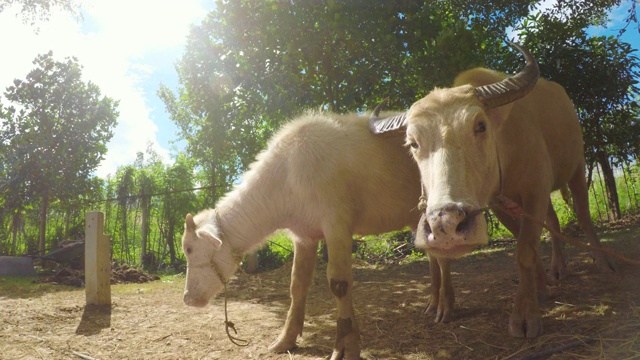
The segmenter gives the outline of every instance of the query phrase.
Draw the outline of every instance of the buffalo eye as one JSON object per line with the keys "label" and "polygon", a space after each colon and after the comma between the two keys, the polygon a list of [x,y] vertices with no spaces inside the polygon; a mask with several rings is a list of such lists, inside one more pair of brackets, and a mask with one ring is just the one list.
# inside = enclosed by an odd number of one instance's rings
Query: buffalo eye
{"label": "buffalo eye", "polygon": [[187,247],[185,250],[186,254],[191,254],[192,250],[190,247]]}
{"label": "buffalo eye", "polygon": [[486,125],[485,121],[478,121],[475,126],[474,128],[474,132],[476,135],[482,133],[484,133],[486,130]]}

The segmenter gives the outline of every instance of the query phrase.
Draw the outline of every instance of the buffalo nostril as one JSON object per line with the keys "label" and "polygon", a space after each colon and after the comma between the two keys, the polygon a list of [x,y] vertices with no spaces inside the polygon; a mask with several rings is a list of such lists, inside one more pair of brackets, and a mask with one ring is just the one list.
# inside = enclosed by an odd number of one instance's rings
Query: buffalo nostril
{"label": "buffalo nostril", "polygon": [[465,217],[458,225],[456,228],[456,232],[465,232],[467,231],[473,226],[475,218],[478,214],[482,213],[483,209],[480,209],[469,212]]}
{"label": "buffalo nostril", "polygon": [[456,232],[464,232],[468,231],[471,227],[473,222],[473,218],[469,217],[467,217],[462,221],[460,222],[456,228]]}

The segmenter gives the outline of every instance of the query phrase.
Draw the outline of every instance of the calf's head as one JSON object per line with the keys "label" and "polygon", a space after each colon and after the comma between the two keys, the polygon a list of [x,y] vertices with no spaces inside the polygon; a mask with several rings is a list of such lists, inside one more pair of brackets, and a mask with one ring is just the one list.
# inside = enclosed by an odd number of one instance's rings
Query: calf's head
{"label": "calf's head", "polygon": [[238,268],[238,262],[235,260],[229,245],[225,244],[214,212],[197,215],[195,219],[191,214],[186,215],[185,228],[182,240],[182,248],[187,261],[187,272],[183,302],[190,306],[202,307],[206,305],[211,297],[223,290],[224,283]]}
{"label": "calf's head", "polygon": [[533,56],[526,50],[512,43],[526,56],[527,64],[520,73],[496,83],[477,87],[466,85],[445,89],[437,89],[412,105],[401,122],[398,117],[385,119],[372,118],[371,129],[374,133],[395,131],[399,127],[406,127],[406,143],[418,165],[421,175],[423,190],[426,197],[426,209],[420,221],[416,238],[416,245],[437,256],[444,257],[455,257],[467,254],[474,246],[488,243],[487,224],[482,213],[501,186],[502,177],[497,146],[500,126],[509,114],[512,102],[524,96],[533,89],[539,74],[538,68]]}

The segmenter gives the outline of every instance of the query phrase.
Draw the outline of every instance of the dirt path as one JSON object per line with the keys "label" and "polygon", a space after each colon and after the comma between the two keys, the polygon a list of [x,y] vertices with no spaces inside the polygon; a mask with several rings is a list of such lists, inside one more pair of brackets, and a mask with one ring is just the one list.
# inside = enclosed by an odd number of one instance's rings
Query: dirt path
{"label": "dirt path", "polygon": [[[356,285],[355,300],[362,337],[363,357],[370,359],[487,359],[524,358],[533,354],[543,355],[549,349],[570,348],[551,357],[557,359],[640,358],[640,268],[620,264],[618,274],[599,274],[584,250],[568,248],[570,277],[556,287],[551,287],[549,299],[542,305],[544,336],[530,340],[509,338],[506,327],[517,285],[513,249],[497,248],[458,260],[453,266],[457,308],[453,322],[433,325],[432,315],[423,315],[429,280],[427,263],[423,262],[379,268],[359,263],[355,269]],[[304,333],[296,350],[290,354],[269,354],[266,349],[279,333],[288,309],[289,265],[276,271],[251,276],[241,273],[232,283],[229,290],[229,317],[236,325],[239,337],[251,340],[250,346],[240,348],[230,343],[224,332],[222,298],[215,299],[212,305],[203,309],[188,308],[182,304],[183,276],[168,282],[112,286],[113,307],[105,311],[84,309],[84,290],[69,287],[34,284],[28,292],[16,292],[0,278],[0,359],[81,359],[83,355],[87,358],[104,359],[324,359],[330,354],[334,336],[334,301],[326,286],[325,265],[320,265],[315,275],[308,305]],[[640,259],[640,226],[637,219],[631,224],[625,222],[614,231],[602,234],[603,243],[630,257]],[[543,252],[547,265],[549,250],[546,243]]]}

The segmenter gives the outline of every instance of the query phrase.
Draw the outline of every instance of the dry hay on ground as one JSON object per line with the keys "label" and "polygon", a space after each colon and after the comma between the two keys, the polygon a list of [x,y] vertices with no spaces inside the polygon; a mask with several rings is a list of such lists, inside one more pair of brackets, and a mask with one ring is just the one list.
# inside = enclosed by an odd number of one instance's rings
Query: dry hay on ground
{"label": "dry hay on ground", "polygon": [[[428,287],[428,263],[422,262],[384,267],[357,264],[354,271],[356,280],[355,301],[362,338],[363,356],[368,359],[640,359],[640,268],[620,264],[617,274],[600,274],[583,249],[567,248],[570,276],[558,286],[550,288],[548,300],[542,304],[544,335],[535,339],[518,339],[507,336],[507,323],[518,281],[512,249],[491,248],[484,252],[458,260],[452,265],[457,307],[453,321],[446,324],[433,324],[433,315],[423,315]],[[223,298],[217,297],[210,306],[199,310],[182,305],[183,276],[166,283],[158,281],[144,284],[114,285],[112,289],[113,306],[109,309],[84,308],[84,293],[81,289],[37,284],[32,292],[13,295],[0,285],[0,357],[10,359],[80,359],[78,353],[98,359],[324,359],[330,354],[335,334],[335,302],[326,284],[325,265],[319,264],[309,296],[304,333],[297,349],[290,354],[269,354],[266,348],[277,336],[284,322],[289,303],[288,292],[290,266],[258,275],[239,274],[229,286],[229,320],[235,323],[240,338],[251,340],[248,347],[237,347],[228,340],[224,331]],[[640,258],[640,227],[637,221],[602,235],[603,243],[632,258]],[[547,264],[549,248],[545,242],[543,252]]]}

